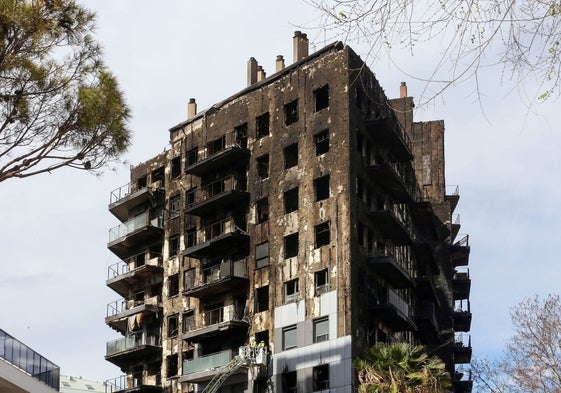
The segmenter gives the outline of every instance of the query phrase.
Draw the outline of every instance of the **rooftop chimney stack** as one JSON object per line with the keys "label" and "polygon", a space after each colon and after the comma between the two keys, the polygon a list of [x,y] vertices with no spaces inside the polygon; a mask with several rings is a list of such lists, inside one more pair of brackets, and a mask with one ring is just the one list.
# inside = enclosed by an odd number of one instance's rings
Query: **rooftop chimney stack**
{"label": "rooftop chimney stack", "polygon": [[190,119],[196,116],[197,112],[197,106],[195,98],[190,98],[188,104],[188,110],[187,119]]}
{"label": "rooftop chimney stack", "polygon": [[247,82],[248,86],[250,86],[257,82],[257,78],[258,64],[255,58],[251,57],[248,62],[247,65]]}
{"label": "rooftop chimney stack", "polygon": [[282,71],[285,67],[285,63],[284,59],[282,55],[277,55],[276,62],[276,72]]}
{"label": "rooftop chimney stack", "polygon": [[406,82],[401,82],[400,89],[400,98],[404,98],[408,96],[407,89],[407,87]]}
{"label": "rooftop chimney stack", "polygon": [[258,82],[266,78],[266,73],[263,68],[263,67],[259,65],[257,68],[257,82]]}
{"label": "rooftop chimney stack", "polygon": [[294,62],[297,62],[308,56],[308,48],[309,42],[306,34],[304,34],[299,31],[295,31],[293,39],[293,54]]}

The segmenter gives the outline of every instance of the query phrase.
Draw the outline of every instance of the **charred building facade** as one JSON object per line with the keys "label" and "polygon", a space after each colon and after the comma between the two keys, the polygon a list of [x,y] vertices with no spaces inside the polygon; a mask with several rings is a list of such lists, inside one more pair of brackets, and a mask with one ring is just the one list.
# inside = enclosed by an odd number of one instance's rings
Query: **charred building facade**
{"label": "charred building facade", "polygon": [[125,375],[106,384],[112,392],[313,392],[355,392],[357,379],[351,365],[362,350],[376,343],[402,341],[425,345],[439,355],[455,378],[455,392],[471,391],[470,377],[459,369],[471,358],[468,259],[470,250],[467,236],[458,235],[460,226],[454,212],[459,199],[457,188],[446,186],[444,168],[444,122],[413,122],[413,101],[402,84],[400,98],[388,99],[373,74],[350,48],[337,42],[309,55],[306,35],[295,32],[293,65],[285,66],[282,56],[277,57],[276,72],[268,77],[253,57],[248,62],[248,88],[198,113],[194,99],[188,103],[188,119],[170,129],[170,149],[131,169],[131,183],[112,192],[109,209],[122,223],[110,230],[108,247],[120,260],[110,267],[107,285],[123,297],[108,305],[106,323],[123,336],[107,344],[106,359],[120,367]]}

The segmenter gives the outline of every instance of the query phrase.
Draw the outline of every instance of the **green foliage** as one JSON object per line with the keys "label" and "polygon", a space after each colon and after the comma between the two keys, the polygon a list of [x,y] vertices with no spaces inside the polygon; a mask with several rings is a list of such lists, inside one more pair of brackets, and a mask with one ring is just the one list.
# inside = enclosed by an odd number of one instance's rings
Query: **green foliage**
{"label": "green foliage", "polygon": [[129,111],[115,78],[104,66],[100,47],[91,36],[94,26],[94,14],[80,6],[73,0],[0,0],[0,181],[12,178],[22,178],[54,170],[65,166],[99,172],[109,163],[117,160],[130,144],[131,134],[127,126]]}
{"label": "green foliage", "polygon": [[451,385],[451,378],[445,367],[444,363],[437,357],[428,355],[423,346],[412,347],[408,344],[404,343],[389,344],[381,343],[368,349],[361,358],[354,361],[353,367],[358,370],[359,386],[359,392],[364,393],[436,393],[445,392]]}

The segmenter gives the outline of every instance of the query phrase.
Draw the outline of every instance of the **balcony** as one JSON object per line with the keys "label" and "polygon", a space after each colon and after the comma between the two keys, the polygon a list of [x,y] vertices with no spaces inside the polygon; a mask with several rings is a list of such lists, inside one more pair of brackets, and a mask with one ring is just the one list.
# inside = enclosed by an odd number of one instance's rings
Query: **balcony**
{"label": "balcony", "polygon": [[241,206],[248,205],[249,201],[249,192],[248,194],[245,179],[238,180],[233,176],[229,176],[224,178],[217,180],[202,187],[202,188],[195,197],[195,201],[186,207],[185,213],[198,216],[206,216],[216,211],[219,207],[232,206]]}
{"label": "balcony", "polygon": [[234,304],[222,307],[203,311],[197,316],[194,326],[190,326],[183,334],[183,339],[192,341],[199,340],[215,336],[220,333],[226,333],[239,330],[246,331],[249,326],[248,322],[241,319],[243,315],[243,310],[237,310]]}
{"label": "balcony", "polygon": [[472,352],[471,339],[471,335],[466,335],[460,334],[456,336],[454,342],[454,360],[455,364],[466,364],[471,362]]}
{"label": "balcony", "polygon": [[144,293],[142,292],[130,297],[117,300],[107,304],[107,312],[105,321],[110,327],[124,334],[127,330],[141,329],[142,321],[145,317],[152,315],[156,315],[162,310],[161,299],[159,295],[145,298]]}
{"label": "balcony", "polygon": [[408,161],[413,159],[412,148],[411,142],[407,134],[401,130],[396,118],[392,115],[375,119],[367,119],[365,123],[367,130],[375,143],[384,145],[386,147],[391,151],[393,155],[401,161]]}
{"label": "balcony", "polygon": [[412,319],[413,317],[409,305],[394,291],[390,289],[382,289],[378,291],[378,295],[371,304],[371,309],[373,312],[376,319],[382,322],[396,331],[416,331],[416,326]]}
{"label": "balcony", "polygon": [[239,292],[247,292],[249,283],[247,275],[248,267],[246,258],[235,261],[229,260],[223,260],[219,264],[209,267],[203,269],[199,277],[185,280],[185,288],[183,294],[191,297],[202,298],[211,295],[217,295],[226,292],[234,293]]}
{"label": "balcony", "polygon": [[367,264],[375,273],[386,280],[393,288],[410,288],[414,286],[414,282],[409,273],[405,270],[392,253],[385,249],[375,249],[375,255],[367,258]]}
{"label": "balcony", "polygon": [[108,267],[108,277],[106,283],[107,286],[122,296],[126,296],[132,288],[144,282],[149,278],[153,280],[160,277],[163,281],[163,274],[162,259],[161,255],[153,253],[144,253],[144,252],[128,258],[126,261],[120,261]]}
{"label": "balcony", "polygon": [[161,239],[163,235],[163,222],[161,213],[153,217],[148,210],[130,220],[109,230],[109,237],[108,248],[120,258],[125,259],[128,255],[130,247],[145,243],[149,243],[157,239]]}
{"label": "balcony", "polygon": [[133,190],[133,185],[131,182],[112,191],[110,195],[109,211],[122,222],[128,219],[128,215],[130,210],[135,207],[153,201],[155,197],[160,198],[164,196],[164,189],[157,187],[144,187],[139,189]]}
{"label": "balcony", "polygon": [[429,301],[418,301],[415,310],[415,322],[418,328],[417,333],[421,341],[425,345],[435,345],[439,343],[439,324],[436,315],[436,308],[434,303]]}
{"label": "balcony", "polygon": [[219,168],[231,166],[236,166],[248,160],[250,156],[250,152],[247,146],[247,135],[244,136],[234,131],[208,143],[205,150],[199,153],[194,162],[188,163],[185,172],[192,175],[201,176],[215,171]]}
{"label": "balcony", "polygon": [[462,370],[456,370],[455,372],[453,384],[454,390],[455,393],[471,393],[473,388],[472,372],[469,369],[466,373]]}
{"label": "balcony", "polygon": [[368,173],[374,181],[385,189],[392,197],[396,202],[403,203],[407,203],[418,200],[420,196],[420,192],[417,185],[411,168],[407,167],[403,164],[395,163],[382,163],[370,165],[366,168]]}
{"label": "balcony", "polygon": [[451,256],[452,262],[454,267],[463,266],[467,266],[469,261],[470,246],[469,245],[469,235],[465,235],[461,236],[460,240],[454,243],[451,247]]}
{"label": "balcony", "polygon": [[471,324],[472,318],[472,314],[470,308],[470,300],[456,300],[455,303],[454,312],[453,310],[454,330],[457,332],[466,332],[470,331]]}
{"label": "balcony", "polygon": [[106,387],[105,392],[108,393],[161,393],[163,390],[161,386],[161,379],[160,374],[149,375],[143,376],[141,372],[140,375],[122,375],[119,377],[107,380],[104,383]]}
{"label": "balcony", "polygon": [[[44,383],[49,387],[54,389],[53,392],[58,391],[60,382],[60,367],[53,363],[30,348],[22,342],[0,329],[0,361],[3,365],[7,363],[21,370],[29,375],[33,378]],[[28,390],[19,390],[17,385],[13,391],[10,383],[4,384],[4,375],[0,379],[0,389],[3,393],[7,390],[9,392],[24,392]],[[7,372],[11,373],[8,366]],[[12,374],[14,378],[19,376]]]}
{"label": "balcony", "polygon": [[[217,369],[226,365],[239,353],[229,349],[226,350],[183,361],[183,374],[180,378],[180,382],[198,383],[210,380],[217,373]],[[236,373],[243,373],[247,372],[245,368],[241,367]]]}
{"label": "balcony", "polygon": [[141,361],[148,361],[151,357],[156,358],[161,355],[161,345],[160,336],[155,333],[142,332],[108,342],[106,346],[106,354],[105,359],[120,367],[129,366],[131,363]]}
{"label": "balcony", "polygon": [[241,228],[237,225],[233,218],[227,218],[206,226],[197,232],[197,239],[196,244],[189,246],[188,244],[182,255],[200,259],[207,256],[217,257],[234,254],[237,251],[248,252],[249,242],[249,237],[245,230],[245,225]]}
{"label": "balcony", "polygon": [[456,208],[460,198],[459,191],[459,186],[455,185],[449,185],[451,186],[446,186],[445,195],[445,200],[450,202],[450,208],[452,214]]}
{"label": "balcony", "polygon": [[390,208],[384,208],[379,210],[371,211],[368,214],[378,228],[387,238],[392,240],[395,245],[404,245],[411,244],[414,237],[405,220],[402,213],[398,212],[397,205],[394,205]]}
{"label": "balcony", "polygon": [[460,220],[460,216],[459,214],[455,214],[452,218],[451,227],[450,240],[454,242],[454,240],[458,234],[461,226]]}
{"label": "balcony", "polygon": [[465,268],[465,271],[455,271],[452,282],[453,290],[453,296],[454,300],[468,299],[470,294],[471,280],[469,274],[469,270]]}

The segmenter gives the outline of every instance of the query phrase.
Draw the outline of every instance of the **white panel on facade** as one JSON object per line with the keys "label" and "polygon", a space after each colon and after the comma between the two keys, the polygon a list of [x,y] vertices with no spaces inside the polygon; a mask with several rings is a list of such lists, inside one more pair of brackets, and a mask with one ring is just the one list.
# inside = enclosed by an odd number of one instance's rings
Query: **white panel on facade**
{"label": "white panel on facade", "polygon": [[337,292],[338,291],[334,290],[321,295],[320,298],[320,310],[321,316],[325,316],[330,314],[337,313]]}
{"label": "white panel on facade", "polygon": [[274,328],[281,328],[292,325],[305,320],[305,300],[301,300],[301,301],[288,304],[283,306],[275,307],[274,312]]}

